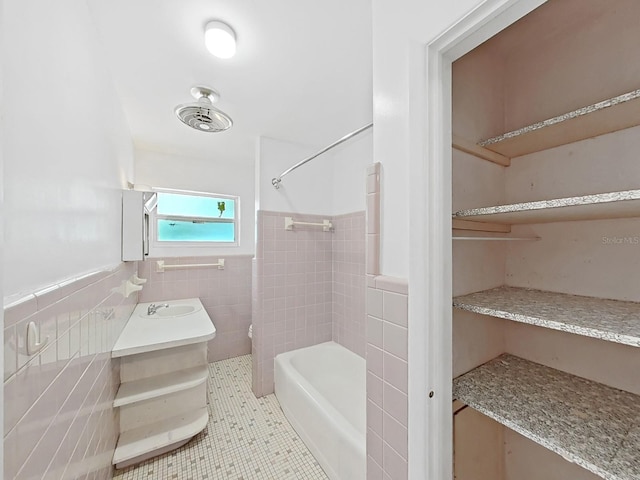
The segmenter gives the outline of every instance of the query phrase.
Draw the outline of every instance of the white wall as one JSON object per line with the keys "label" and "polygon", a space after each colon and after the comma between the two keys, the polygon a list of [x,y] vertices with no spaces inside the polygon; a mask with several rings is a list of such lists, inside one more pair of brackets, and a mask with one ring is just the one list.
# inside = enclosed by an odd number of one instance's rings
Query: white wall
{"label": "white wall", "polygon": [[452,68],[452,127],[453,133],[471,142],[475,142],[501,134],[505,132],[504,121],[504,76],[505,66],[503,57],[485,43],[453,63]]}
{"label": "white wall", "polygon": [[121,190],[133,176],[133,151],[127,125],[104,61],[104,57],[85,0],[66,0],[62,9],[58,2],[33,0],[26,2],[4,2],[3,42],[6,47],[3,62],[4,114],[3,135],[5,211],[4,220],[5,245],[4,254],[4,295],[9,297],[120,261]]}
{"label": "white wall", "polygon": [[255,219],[254,168],[253,161],[242,164],[229,162],[224,159],[202,159],[186,157],[137,148],[135,148],[135,183],[156,187],[171,188],[239,196],[241,208],[240,215],[240,245],[236,247],[191,247],[184,249],[173,247],[157,248],[150,252],[150,256],[185,256],[218,255],[253,254],[255,250]]}
{"label": "white wall", "polygon": [[454,2],[444,2],[440,0],[399,0],[395,1],[373,0],[373,81],[374,103],[374,161],[382,163],[382,207],[381,272],[386,275],[408,278],[410,261],[409,255],[410,210],[409,193],[410,118],[413,109],[422,109],[419,105],[411,102],[411,86],[424,86],[426,80],[424,76],[425,68],[424,61],[416,61],[411,55],[412,50],[418,50],[424,60],[424,46],[474,7],[484,2],[480,0],[458,0]]}
{"label": "white wall", "polygon": [[366,168],[373,163],[373,130],[369,129],[336,148],[332,150],[333,176],[333,214],[337,215],[365,210],[366,204]]}
{"label": "white wall", "polygon": [[257,164],[258,185],[259,205],[260,210],[328,215],[332,213],[332,198],[331,200],[333,174],[332,163],[328,161],[326,156],[322,156],[293,171],[283,178],[278,191],[273,187],[271,181],[285,170],[307,157],[317,152],[320,149],[260,136],[259,141]]}
{"label": "white wall", "polygon": [[507,60],[504,78],[505,88],[505,126],[507,131],[599,101],[637,89],[637,81],[640,71],[637,49],[637,19],[640,12],[639,3],[635,0],[617,0],[614,7],[605,2],[577,0],[563,0],[558,8],[554,8],[557,32],[551,36],[540,33],[529,35],[524,44],[513,49]]}
{"label": "white wall", "polygon": [[[4,47],[4,36],[0,33],[0,178],[4,178],[3,160],[4,144],[3,142],[5,117],[3,79],[3,71],[5,54]],[[0,386],[0,424],[4,425],[4,382]],[[0,325],[4,326],[4,306],[3,283],[0,281]],[[0,182],[0,219],[4,219],[4,182]],[[4,244],[3,223],[0,221],[0,258],[3,258],[4,250]],[[4,21],[4,2],[0,0],[0,32],[3,32],[5,28]],[[0,369],[4,372],[4,341],[0,347]],[[0,472],[4,472],[4,448],[1,444],[0,453]],[[0,473],[0,480],[3,476]]]}
{"label": "white wall", "polygon": [[[445,298],[449,295],[447,249],[441,241],[442,216],[450,212],[435,209],[451,208],[444,198],[446,206],[427,204],[426,198],[438,196],[440,189],[429,195],[425,186],[430,184],[430,174],[435,176],[433,184],[449,174],[439,166],[425,165],[426,141],[430,126],[426,104],[427,93],[437,92],[440,78],[427,79],[426,46],[474,9],[487,2],[479,0],[459,0],[455,2],[443,2],[439,0],[373,0],[373,33],[374,161],[382,164],[381,274],[409,278],[408,349],[409,479],[451,477],[451,432],[448,418],[451,414],[450,380],[451,334],[447,311],[450,307]],[[444,251],[445,257],[435,263],[433,257]],[[434,391],[433,401],[425,400],[428,391]],[[496,0],[490,3],[493,8],[506,2]],[[432,89],[426,89],[429,80],[435,82]],[[429,218],[441,223],[428,224]],[[449,187],[442,185],[442,192],[447,192]],[[440,125],[446,131],[448,125]],[[522,4],[528,0],[517,0]]]}
{"label": "white wall", "polygon": [[336,215],[365,210],[365,187],[366,167],[373,162],[372,141],[372,132],[368,130],[295,170],[283,178],[278,191],[271,185],[272,178],[309,156],[315,154],[324,147],[310,147],[265,137],[260,137],[257,158],[256,173],[258,180],[259,210],[293,212],[324,215]]}

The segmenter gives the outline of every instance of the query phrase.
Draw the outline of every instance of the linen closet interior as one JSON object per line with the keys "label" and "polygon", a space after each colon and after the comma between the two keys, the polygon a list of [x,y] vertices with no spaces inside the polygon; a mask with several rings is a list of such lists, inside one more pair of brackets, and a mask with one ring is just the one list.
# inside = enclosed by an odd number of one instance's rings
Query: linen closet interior
{"label": "linen closet interior", "polygon": [[454,475],[457,480],[541,480],[640,479],[640,189],[640,2],[636,0],[551,0],[453,63],[453,153],[453,287]]}

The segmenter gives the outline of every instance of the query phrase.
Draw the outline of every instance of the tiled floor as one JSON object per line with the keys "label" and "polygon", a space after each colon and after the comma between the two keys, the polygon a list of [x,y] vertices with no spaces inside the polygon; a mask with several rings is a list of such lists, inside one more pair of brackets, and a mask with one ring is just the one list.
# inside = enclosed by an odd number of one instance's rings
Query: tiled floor
{"label": "tiled floor", "polygon": [[256,399],[251,390],[251,356],[247,355],[210,364],[209,403],[210,418],[207,428],[186,445],[179,449],[133,467],[117,471],[114,480],[156,480],[175,479],[179,480],[226,479],[261,480],[328,479],[323,471],[286,419],[274,394]]}

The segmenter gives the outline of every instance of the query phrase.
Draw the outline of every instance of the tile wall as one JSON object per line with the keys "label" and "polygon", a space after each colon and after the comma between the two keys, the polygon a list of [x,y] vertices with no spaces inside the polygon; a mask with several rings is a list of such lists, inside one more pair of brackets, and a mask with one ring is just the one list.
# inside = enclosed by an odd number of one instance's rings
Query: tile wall
{"label": "tile wall", "polygon": [[380,275],[380,230],[381,216],[380,212],[381,188],[380,176],[381,172],[381,164],[378,161],[367,168],[366,185],[366,275]]}
{"label": "tile wall", "polygon": [[332,247],[333,256],[332,263],[333,278],[332,299],[333,304],[332,317],[332,339],[364,358],[366,353],[366,320],[365,303],[366,287],[365,264],[365,212],[357,212],[333,217],[334,232]]}
{"label": "tile wall", "polygon": [[407,423],[408,411],[408,366],[407,362],[408,340],[407,334],[408,316],[408,286],[406,280],[382,276],[369,276],[368,280],[367,297],[367,402],[367,480],[402,480],[407,478],[408,442]]}
{"label": "tile wall", "polygon": [[[273,392],[273,359],[279,353],[332,340],[336,341],[364,358],[366,351],[366,324],[365,301],[366,286],[365,267],[365,212],[357,212],[333,217],[325,216],[259,211],[258,216],[258,235],[257,252],[253,270],[254,358],[253,371],[254,393],[259,396]],[[297,226],[292,230],[284,230],[284,219],[288,216],[302,222],[320,223],[325,219],[331,220],[334,231],[326,232],[318,226]]]}
{"label": "tile wall", "polygon": [[[113,269],[98,272],[64,282],[14,300],[6,301],[4,339],[5,360],[4,379],[5,410],[4,437],[4,479],[56,478],[75,479],[80,478],[107,479],[112,477],[111,460],[118,434],[117,414],[111,406],[119,384],[119,363],[111,361],[110,352],[137,301],[136,293],[125,299],[122,293],[122,284],[135,273],[135,263],[123,263]],[[36,354],[28,355],[25,347],[27,324],[32,321],[37,325],[42,339],[48,337],[48,343]]]}
{"label": "tile wall", "polygon": [[320,227],[298,226],[291,230],[284,229],[285,217],[292,216],[294,220],[306,222],[320,222],[329,217],[264,211],[257,211],[257,243],[255,269],[255,299],[253,337],[253,390],[256,396],[262,396],[273,392],[273,362],[276,355],[283,352],[332,340],[333,283],[333,231],[326,232]]}
{"label": "tile wall", "polygon": [[408,476],[408,316],[408,282],[404,279],[380,275],[380,183],[381,163],[375,163],[367,169],[366,246],[367,250],[366,261],[367,285],[366,302],[367,321],[366,332],[367,399],[367,480],[405,480]]}
{"label": "tile wall", "polygon": [[[208,343],[208,362],[230,358],[251,353],[251,341],[246,334],[251,323],[252,255],[226,255],[222,256],[162,258],[148,259],[138,263],[139,275],[148,280],[140,294],[140,303],[199,297],[216,328],[216,337]],[[223,270],[213,267],[191,268],[167,270],[161,273],[156,271],[156,260],[164,260],[167,265],[180,264],[200,264],[217,263],[219,258],[224,258],[225,266]]]}

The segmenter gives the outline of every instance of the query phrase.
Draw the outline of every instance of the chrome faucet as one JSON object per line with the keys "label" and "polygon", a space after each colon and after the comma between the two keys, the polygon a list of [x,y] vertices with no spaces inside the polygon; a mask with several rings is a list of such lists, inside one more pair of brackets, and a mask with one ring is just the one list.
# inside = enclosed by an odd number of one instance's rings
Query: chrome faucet
{"label": "chrome faucet", "polygon": [[170,306],[167,304],[156,305],[152,303],[152,304],[149,305],[147,311],[147,315],[151,315],[155,314],[158,309],[161,308],[167,308]]}

